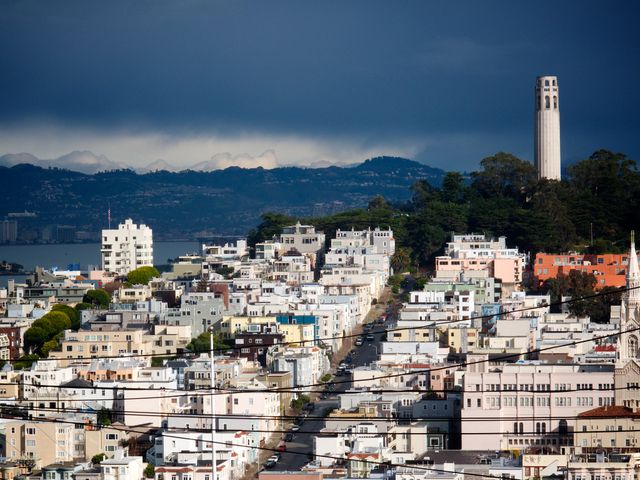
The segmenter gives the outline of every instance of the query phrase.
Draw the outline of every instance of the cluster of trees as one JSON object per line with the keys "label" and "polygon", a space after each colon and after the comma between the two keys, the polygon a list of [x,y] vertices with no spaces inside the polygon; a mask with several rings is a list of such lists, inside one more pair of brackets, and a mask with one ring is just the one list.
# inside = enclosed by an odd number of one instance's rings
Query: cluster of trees
{"label": "cluster of trees", "polygon": [[[212,334],[209,332],[204,332],[197,337],[193,338],[191,342],[187,345],[186,349],[194,353],[210,353],[210,338]],[[226,342],[218,332],[213,334],[213,342],[214,350],[227,350],[233,347],[233,345]]]}
{"label": "cluster of trees", "polygon": [[[393,228],[397,248],[391,263],[395,272],[414,272],[429,269],[452,233],[484,233],[490,236],[507,236],[507,243],[533,255],[538,252],[558,252],[621,253],[628,248],[629,230],[640,228],[640,174],[635,161],[620,153],[599,149],[589,157],[568,167],[561,181],[538,179],[533,165],[510,154],[501,152],[482,160],[480,170],[467,175],[448,171],[439,187],[420,179],[411,186],[411,199],[404,203],[391,203],[381,196],[373,197],[366,209],[353,210],[326,217],[303,219],[326,233],[329,240],[337,229],[359,229],[375,226]],[[543,290],[551,292],[555,301],[564,296],[582,297],[594,295],[596,282],[593,276],[576,272],[546,283]],[[589,314],[595,321],[607,321],[611,304],[619,303],[619,295],[610,294],[571,304],[571,312],[577,315]],[[295,223],[296,218],[280,214],[268,213],[262,216],[262,223],[249,234],[248,241],[251,246],[279,234],[283,226]],[[399,281],[394,281],[391,286],[398,291],[401,286]]]}
{"label": "cluster of trees", "polygon": [[65,330],[72,328],[76,330],[80,327],[80,315],[79,311],[66,305],[54,305],[51,312],[46,314],[32,323],[31,327],[27,329],[24,335],[24,347],[25,351],[32,354],[36,354],[41,357],[47,357],[50,351],[59,347],[61,338]]}
{"label": "cluster of trees", "polygon": [[149,266],[143,266],[145,267],[140,267],[132,271],[127,274],[127,282],[131,285],[147,285],[152,278],[160,276],[160,272],[155,267]]}
{"label": "cluster of trees", "polygon": [[[564,297],[579,298],[583,300],[567,303],[568,310],[577,317],[589,316],[591,320],[597,323],[605,323],[609,321],[611,306],[620,304],[622,296],[620,289],[613,287],[605,287],[596,292],[597,279],[593,274],[576,270],[571,270],[568,275],[561,272],[554,278],[547,280],[543,286],[543,290],[548,291],[551,295],[552,305],[563,301]],[[559,304],[553,311],[560,311]]]}
{"label": "cluster of trees", "polygon": [[104,289],[93,289],[95,290],[90,290],[84,295],[83,299],[82,308],[98,307],[103,308],[107,308],[109,305],[111,297],[109,293]]}

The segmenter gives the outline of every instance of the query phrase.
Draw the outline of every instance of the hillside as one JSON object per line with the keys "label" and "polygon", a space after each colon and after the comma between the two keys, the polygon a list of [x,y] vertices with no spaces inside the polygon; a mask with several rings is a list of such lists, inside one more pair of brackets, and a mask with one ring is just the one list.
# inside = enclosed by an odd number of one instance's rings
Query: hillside
{"label": "hillside", "polygon": [[258,223],[262,213],[272,211],[298,216],[316,216],[366,205],[373,196],[383,194],[388,201],[403,202],[409,199],[411,185],[418,180],[425,180],[436,186],[440,184],[445,172],[407,159],[391,157],[378,157],[353,167],[300,168],[290,167],[267,169],[260,168],[246,169],[235,167],[209,172],[183,171],[179,172],[159,171],[139,175],[131,170],[120,170],[89,175],[72,171],[24,164],[0,168],[0,219],[10,212],[36,212],[38,217],[19,226],[37,231],[49,225],[66,225],[97,234],[107,224],[107,208],[111,205],[111,218],[116,222],[128,217],[151,226],[157,239],[193,238],[197,236],[243,234]]}

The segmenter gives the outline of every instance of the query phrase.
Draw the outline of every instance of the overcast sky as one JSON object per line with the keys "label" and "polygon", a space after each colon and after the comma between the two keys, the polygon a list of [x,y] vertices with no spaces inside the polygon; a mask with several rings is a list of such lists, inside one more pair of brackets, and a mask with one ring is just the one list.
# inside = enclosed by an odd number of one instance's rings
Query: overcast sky
{"label": "overcast sky", "polygon": [[66,1],[1,0],[0,11],[0,153],[30,152],[42,158],[53,158],[74,150],[89,150],[117,162],[141,166],[161,158],[179,167],[213,159],[224,167],[236,160],[243,165],[310,164],[317,162],[350,163],[381,154],[406,156],[440,168],[473,170],[484,156],[503,150],[532,160],[533,85],[536,75],[554,74],[559,77],[563,163],[583,158],[600,147],[620,151],[640,160],[640,43],[637,28],[640,9],[635,1],[526,2],[502,1],[274,1]]}

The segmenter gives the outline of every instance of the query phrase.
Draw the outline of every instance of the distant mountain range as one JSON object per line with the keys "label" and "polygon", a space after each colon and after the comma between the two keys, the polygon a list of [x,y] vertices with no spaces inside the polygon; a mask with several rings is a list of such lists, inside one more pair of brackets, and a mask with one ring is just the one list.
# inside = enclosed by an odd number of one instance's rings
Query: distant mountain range
{"label": "distant mountain range", "polygon": [[[56,161],[42,161],[29,154],[7,155],[0,157],[0,167],[0,219],[10,212],[36,212],[37,218],[19,221],[19,231],[33,239],[44,229],[61,225],[73,227],[84,235],[98,237],[99,231],[107,226],[107,211],[110,205],[113,224],[130,216],[137,222],[151,226],[157,239],[180,239],[211,235],[242,235],[258,223],[261,213],[272,211],[303,217],[328,214],[347,209],[365,206],[374,195],[382,195],[390,201],[406,201],[410,195],[410,186],[417,180],[424,179],[435,185],[440,185],[445,172],[408,159],[393,157],[377,157],[351,167],[332,166],[320,168],[279,167],[270,169],[229,167],[222,170],[207,171],[213,164],[200,164],[201,171],[188,170],[173,172],[170,165],[160,159],[147,167],[148,173],[137,173],[131,170],[115,170],[122,167],[90,152],[74,152],[63,158],[68,169],[55,168]],[[107,172],[89,174],[71,170],[70,164],[94,171],[109,165]]]}
{"label": "distant mountain range", "polygon": [[[268,150],[255,157],[245,154],[233,155],[229,153],[220,153],[213,155],[210,159],[185,167],[177,167],[162,159],[158,159],[143,167],[135,167],[122,163],[112,161],[104,155],[97,155],[90,151],[74,151],[53,159],[41,159],[30,153],[7,154],[0,156],[0,165],[9,167],[21,164],[29,164],[46,168],[59,168],[87,174],[92,174],[115,170],[130,169],[140,173],[146,173],[160,171],[176,172],[190,170],[194,171],[211,172],[233,166],[248,167],[246,166],[260,165],[264,168],[272,169],[280,166],[274,150]],[[310,166],[313,168],[331,166],[329,162],[320,162]]]}

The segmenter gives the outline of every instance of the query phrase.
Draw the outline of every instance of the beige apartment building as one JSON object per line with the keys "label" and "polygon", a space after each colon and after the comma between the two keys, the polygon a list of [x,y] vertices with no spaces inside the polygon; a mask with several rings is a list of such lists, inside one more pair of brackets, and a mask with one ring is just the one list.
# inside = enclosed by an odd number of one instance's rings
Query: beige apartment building
{"label": "beige apartment building", "polygon": [[50,351],[50,358],[59,360],[60,367],[65,367],[72,363],[90,363],[93,358],[124,356],[130,355],[134,356],[138,355],[142,358],[153,353],[153,339],[143,330],[101,331],[76,331],[67,330],[61,342],[61,351]]}
{"label": "beige apartment building", "polygon": [[54,463],[80,461],[98,454],[103,453],[111,459],[116,452],[129,437],[128,433],[122,430],[125,426],[117,423],[110,427],[97,428],[82,421],[77,423],[37,422],[26,420],[18,420],[5,423],[5,445],[7,461],[33,460],[35,470]]}
{"label": "beige apartment building", "polygon": [[584,453],[591,451],[602,451],[602,449],[614,449],[618,452],[626,451],[631,452],[640,449],[640,413],[628,407],[615,405],[596,408],[583,412],[578,415],[574,437],[574,445],[581,448]]}

